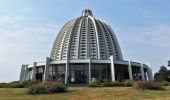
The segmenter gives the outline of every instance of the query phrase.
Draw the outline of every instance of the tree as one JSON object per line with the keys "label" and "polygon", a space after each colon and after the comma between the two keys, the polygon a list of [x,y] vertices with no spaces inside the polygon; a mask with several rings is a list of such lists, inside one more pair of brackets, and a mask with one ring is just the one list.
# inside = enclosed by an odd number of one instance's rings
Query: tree
{"label": "tree", "polygon": [[159,71],[158,72],[154,74],[154,78],[157,80],[164,81],[168,81],[169,78],[168,78],[170,74],[170,70],[169,72],[165,66],[161,66]]}
{"label": "tree", "polygon": [[170,67],[170,59],[168,62],[168,67]]}
{"label": "tree", "polygon": [[159,80],[160,78],[159,79],[160,74],[158,72],[154,74],[154,79]]}
{"label": "tree", "polygon": [[167,81],[170,82],[170,70],[168,70],[167,73]]}

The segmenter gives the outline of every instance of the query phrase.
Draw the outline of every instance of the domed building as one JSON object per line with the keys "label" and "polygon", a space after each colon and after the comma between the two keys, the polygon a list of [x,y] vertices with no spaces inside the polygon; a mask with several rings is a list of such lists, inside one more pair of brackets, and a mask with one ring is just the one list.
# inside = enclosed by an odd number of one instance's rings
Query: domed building
{"label": "domed building", "polygon": [[85,9],[80,17],[79,17],[67,22],[60,31],[57,36],[54,42],[51,53],[50,57],[47,57],[45,62],[35,62],[32,64],[23,64],[21,70],[20,77],[20,81],[31,80],[38,80],[42,81],[45,80],[62,79],[67,84],[86,84],[94,80],[100,80],[101,82],[108,81],[122,81],[127,79],[134,80],[153,80],[151,68],[146,64],[136,62],[128,61],[123,60],[122,53],[117,39],[115,34],[111,28],[105,21],[98,19],[94,17],[91,10]]}

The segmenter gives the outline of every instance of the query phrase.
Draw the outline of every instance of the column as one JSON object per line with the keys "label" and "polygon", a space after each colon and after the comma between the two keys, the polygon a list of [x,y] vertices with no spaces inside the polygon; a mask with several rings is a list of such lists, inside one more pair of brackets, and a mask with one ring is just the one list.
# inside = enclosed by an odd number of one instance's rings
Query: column
{"label": "column", "polygon": [[43,80],[45,80],[43,81],[48,80],[49,72],[49,68],[50,66],[49,61],[50,63],[50,58],[46,57],[46,62],[44,72],[44,73],[43,77],[44,75]]}
{"label": "column", "polygon": [[132,72],[131,61],[129,60],[128,70],[129,74],[129,79],[132,80],[133,80]]}
{"label": "column", "polygon": [[66,61],[65,74],[65,84],[67,84],[68,76],[68,69],[69,65],[68,61],[68,57],[67,57]]}
{"label": "column", "polygon": [[112,81],[115,81],[115,74],[114,63],[114,59],[113,54],[111,57],[110,55],[111,63],[111,75]]}
{"label": "column", "polygon": [[91,81],[91,59],[89,57],[89,84]]}
{"label": "column", "polygon": [[145,73],[146,77],[146,81],[149,81],[148,74],[147,72]]}
{"label": "column", "polygon": [[154,80],[153,79],[152,71],[149,65],[147,69],[148,80],[150,81]]}
{"label": "column", "polygon": [[33,71],[32,76],[32,80],[36,80],[36,64],[38,63],[34,62],[33,65]]}
{"label": "column", "polygon": [[20,79],[19,80],[20,82],[24,80],[25,67],[24,65],[21,66]]}
{"label": "column", "polygon": [[28,70],[28,65],[22,65],[20,75],[20,80],[18,81],[22,82],[20,81],[25,81],[27,76]]}
{"label": "column", "polygon": [[143,63],[141,62],[140,70],[143,82],[144,80],[145,82],[144,70]]}
{"label": "column", "polygon": [[28,71],[28,65],[23,65],[25,66],[24,70],[25,69],[23,80],[24,81],[28,80],[27,79]]}

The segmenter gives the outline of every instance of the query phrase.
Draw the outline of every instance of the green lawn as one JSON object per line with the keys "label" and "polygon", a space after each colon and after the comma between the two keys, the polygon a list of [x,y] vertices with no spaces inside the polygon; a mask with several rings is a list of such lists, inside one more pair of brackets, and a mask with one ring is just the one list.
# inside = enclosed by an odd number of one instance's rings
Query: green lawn
{"label": "green lawn", "polygon": [[98,88],[80,87],[70,87],[68,88],[69,92],[65,93],[52,94],[40,95],[28,95],[25,93],[26,89],[22,88],[0,88],[0,99],[3,100],[120,100],[118,99],[127,100],[139,100],[143,99],[156,100],[170,100],[170,85],[169,87],[165,87],[165,90],[154,91],[148,90],[140,90],[134,89],[130,87],[104,87]]}

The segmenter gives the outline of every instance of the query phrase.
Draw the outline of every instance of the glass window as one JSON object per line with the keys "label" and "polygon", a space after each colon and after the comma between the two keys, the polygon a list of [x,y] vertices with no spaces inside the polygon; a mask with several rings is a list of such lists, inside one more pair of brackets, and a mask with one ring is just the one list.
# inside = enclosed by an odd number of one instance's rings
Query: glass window
{"label": "glass window", "polygon": [[58,72],[63,71],[64,71],[64,66],[57,66],[58,70]]}
{"label": "glass window", "polygon": [[65,74],[65,65],[55,65],[50,67],[49,68],[49,72],[50,78],[55,79],[59,79],[60,78],[64,81],[65,76],[64,78]]}
{"label": "glass window", "polygon": [[72,65],[71,64],[69,68],[71,69],[69,70],[74,70],[74,66]]}
{"label": "glass window", "polygon": [[81,65],[75,65],[75,70],[85,70],[82,68],[85,68]]}
{"label": "glass window", "polygon": [[88,64],[73,64],[69,66],[69,77],[68,81],[71,83],[87,83],[88,77]]}
{"label": "glass window", "polygon": [[93,64],[91,67],[91,78],[94,79],[101,80],[99,81],[104,82],[104,80],[111,80],[111,79],[110,75],[111,77],[110,73],[111,74],[110,70],[110,66],[109,65],[99,64]]}

